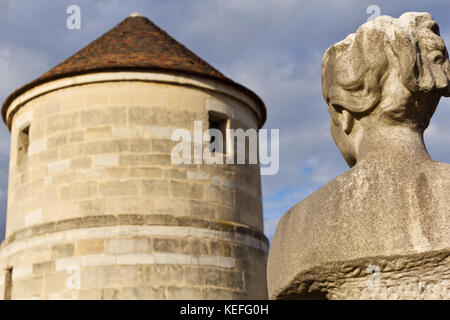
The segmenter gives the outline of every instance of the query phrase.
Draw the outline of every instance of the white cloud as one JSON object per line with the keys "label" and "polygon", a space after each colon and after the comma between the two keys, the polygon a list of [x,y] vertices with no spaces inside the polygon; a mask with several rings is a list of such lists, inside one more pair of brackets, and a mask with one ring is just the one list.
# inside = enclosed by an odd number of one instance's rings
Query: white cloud
{"label": "white cloud", "polygon": [[0,43],[0,97],[4,100],[11,93],[19,87],[39,76],[49,65],[48,58],[41,54],[40,53],[31,51],[23,47],[2,43]]}

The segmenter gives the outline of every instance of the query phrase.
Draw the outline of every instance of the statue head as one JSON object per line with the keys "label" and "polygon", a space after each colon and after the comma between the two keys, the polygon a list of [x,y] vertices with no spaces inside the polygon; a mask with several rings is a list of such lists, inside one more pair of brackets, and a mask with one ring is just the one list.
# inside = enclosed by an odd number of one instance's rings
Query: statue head
{"label": "statue head", "polygon": [[322,90],[331,117],[330,128],[333,138],[349,166],[353,166],[357,159],[355,143],[356,135],[354,128],[356,122],[360,132],[370,125],[372,129],[405,126],[423,132],[427,127],[441,96],[450,96],[450,64],[445,44],[439,33],[439,27],[430,14],[409,12],[396,19],[388,16],[381,16],[362,25],[355,34],[350,34],[346,39],[335,44],[326,51],[322,63]]}

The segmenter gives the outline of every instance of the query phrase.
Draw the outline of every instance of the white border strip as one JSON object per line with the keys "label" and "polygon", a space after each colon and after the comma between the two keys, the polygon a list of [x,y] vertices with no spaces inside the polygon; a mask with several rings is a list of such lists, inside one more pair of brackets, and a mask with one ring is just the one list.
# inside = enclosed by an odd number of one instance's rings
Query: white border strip
{"label": "white border strip", "polygon": [[199,77],[174,75],[169,73],[141,72],[101,72],[62,78],[41,84],[26,91],[17,97],[9,104],[6,117],[6,123],[9,128],[11,127],[11,115],[23,105],[29,101],[43,94],[60,89],[79,85],[104,82],[127,81],[139,81],[165,83],[171,83],[181,85],[188,85],[209,90],[217,91],[232,97],[240,101],[246,105],[259,117],[259,121],[258,125],[262,125],[262,115],[255,102],[251,97],[236,89],[231,86],[221,82],[210,79],[203,79]]}
{"label": "white border strip", "polygon": [[56,271],[67,271],[69,267],[74,265],[84,267],[112,266],[113,265],[151,265],[155,264],[186,265],[200,265],[213,266],[227,268],[234,268],[235,264],[235,258],[216,256],[195,256],[183,254],[161,253],[152,253],[144,254],[139,254],[106,255],[89,255],[76,257],[64,258],[55,260],[55,267]]}
{"label": "white border strip", "polygon": [[99,239],[108,239],[125,236],[130,237],[143,237],[150,236],[177,237],[181,238],[186,237],[192,237],[200,239],[211,239],[221,241],[227,241],[255,248],[267,253],[269,248],[267,244],[262,240],[253,237],[249,235],[244,235],[237,232],[229,232],[202,228],[179,226],[140,226],[118,225],[119,226],[85,228],[70,230],[41,235],[21,240],[14,241],[2,248],[0,259],[4,259],[18,252],[33,248],[44,246],[49,246],[82,240]]}

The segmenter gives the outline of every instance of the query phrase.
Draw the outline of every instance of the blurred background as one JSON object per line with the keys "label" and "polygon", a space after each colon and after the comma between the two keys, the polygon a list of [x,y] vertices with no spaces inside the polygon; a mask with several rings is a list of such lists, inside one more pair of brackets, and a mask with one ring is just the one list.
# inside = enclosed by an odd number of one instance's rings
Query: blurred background
{"label": "blurred background", "polygon": [[[377,7],[382,15],[397,17],[407,11],[425,11],[430,13],[440,26],[441,34],[448,46],[450,42],[450,4],[448,0],[434,1],[412,0],[390,1],[335,0],[329,1],[279,0],[193,0],[186,1],[164,0],[69,0],[0,0],[0,98],[2,102],[17,88],[35,79],[103,34],[134,12],[140,12],[227,76],[255,91],[265,101],[268,111],[268,119],[264,128],[280,129],[280,169],[277,175],[263,177],[265,235],[272,237],[279,219],[285,211],[328,181],[347,170],[347,166],[341,157],[329,134],[329,119],[326,106],[321,94],[321,60],[326,48],[343,39],[377,13]],[[442,99],[425,137],[428,150],[434,159],[450,163],[450,100]],[[6,126],[0,123],[0,241],[4,236],[6,212],[10,136]],[[81,8],[81,29],[67,29],[66,21],[69,16],[65,11],[72,4]]]}

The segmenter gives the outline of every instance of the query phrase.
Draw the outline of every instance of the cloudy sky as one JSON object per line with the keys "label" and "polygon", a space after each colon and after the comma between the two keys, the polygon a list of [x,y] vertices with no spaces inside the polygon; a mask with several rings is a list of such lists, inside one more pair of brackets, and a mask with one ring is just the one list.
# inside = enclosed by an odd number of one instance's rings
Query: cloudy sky
{"label": "cloudy sky", "polygon": [[[450,44],[450,4],[448,0],[435,1],[411,0],[398,1],[350,0],[315,1],[293,0],[192,0],[186,1],[164,0],[85,0],[81,1],[69,0],[0,0],[0,100],[4,101],[13,90],[36,78],[116,25],[133,12],[140,12],[229,77],[255,91],[265,101],[268,111],[268,120],[264,128],[280,128],[280,172],[276,175],[263,177],[264,214],[266,234],[271,238],[279,218],[286,210],[325,183],[346,170],[347,166],[332,141],[328,128],[329,117],[321,95],[320,68],[323,54],[328,47],[353,32],[371,16],[366,12],[369,5],[378,5],[382,14],[397,17],[407,11],[428,11],[439,24],[442,37]],[[429,152],[437,160],[450,162],[450,102],[442,99],[425,137]],[[3,238],[5,223],[10,135],[5,126],[0,125],[0,239]],[[67,7],[74,4],[81,8],[81,30],[66,29]]]}

